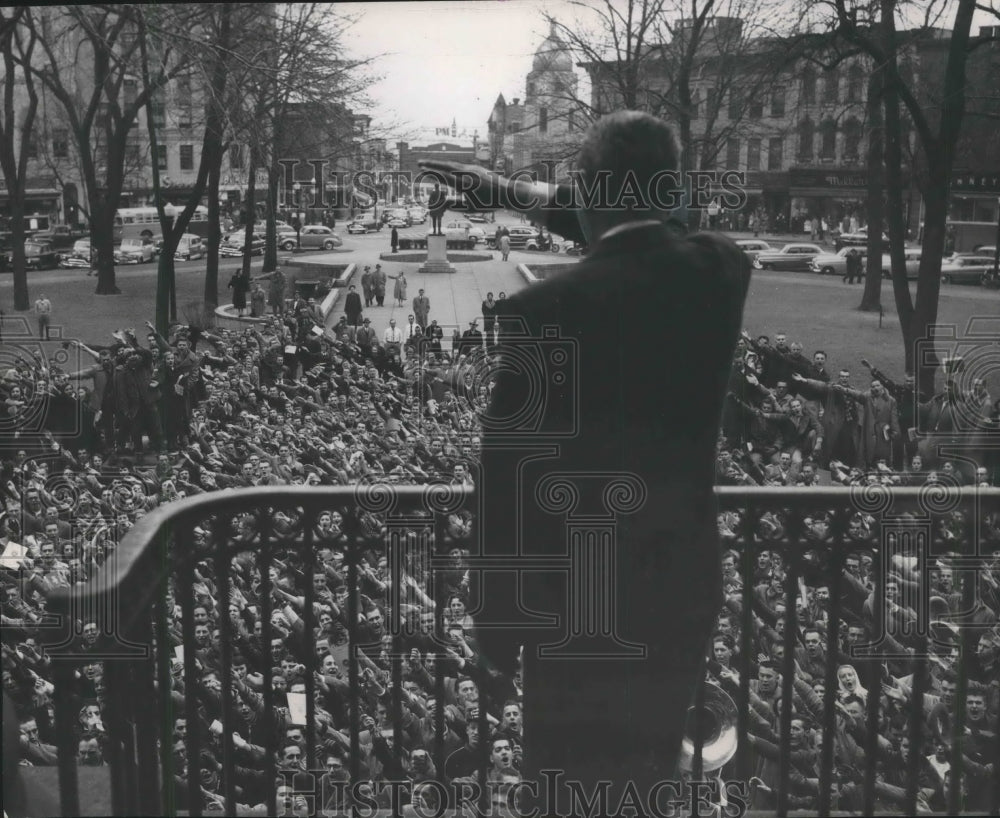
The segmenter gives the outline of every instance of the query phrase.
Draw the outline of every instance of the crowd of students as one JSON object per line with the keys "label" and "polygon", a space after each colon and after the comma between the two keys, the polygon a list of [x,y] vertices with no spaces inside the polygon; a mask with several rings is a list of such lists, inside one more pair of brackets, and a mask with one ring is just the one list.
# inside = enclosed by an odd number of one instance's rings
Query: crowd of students
{"label": "crowd of students", "polygon": [[[161,504],[207,491],[251,486],[354,485],[366,481],[474,485],[480,446],[479,417],[494,387],[486,361],[494,349],[478,336],[446,353],[437,342],[397,349],[342,327],[324,331],[313,306],[305,302],[241,332],[177,326],[164,338],[150,326],[143,345],[133,330],[115,331],[106,347],[77,346],[95,364],[66,372],[52,361],[26,355],[0,374],[3,421],[25,443],[2,460],[3,685],[20,718],[22,764],[55,764],[51,663],[39,639],[48,594],[87,582],[115,552],[133,524]],[[265,510],[251,508],[233,520],[229,537],[246,539],[233,560],[227,610],[211,560],[198,563],[194,588],[197,691],[186,691],[183,659],[175,656],[170,694],[178,713],[172,732],[176,804],[187,810],[187,776],[199,775],[203,809],[222,809],[225,787],[221,729],[234,731],[236,800],[249,811],[264,811],[270,764],[278,771],[279,808],[307,815],[317,804],[289,789],[288,776],[306,767],[306,730],[296,704],[313,678],[321,806],[334,808],[369,801],[388,807],[387,781],[405,781],[404,801],[433,810],[443,791],[429,782],[463,785],[485,774],[498,804],[516,790],[523,751],[519,678],[498,678],[481,659],[471,617],[470,573],[460,567],[475,538],[476,522],[468,511],[451,514],[436,552],[451,554],[457,567],[432,581],[418,548],[406,552],[402,595],[394,597],[385,544],[385,519],[355,506],[333,507],[311,520],[282,512],[266,523],[279,543],[267,570],[272,589],[271,644],[263,643],[262,564],[256,540]],[[920,523],[910,516],[898,521],[890,554],[877,518],[859,511],[841,526],[835,510],[818,510],[796,524],[791,514],[768,512],[755,524],[751,543],[740,512],[720,514],[726,603],[709,649],[709,679],[738,696],[739,673],[751,673],[751,743],[761,783],[757,805],[766,807],[779,785],[777,758],[785,747],[792,753],[791,804],[809,810],[818,805],[820,730],[828,663],[837,664],[836,798],[843,809],[859,809],[868,694],[881,696],[877,792],[881,807],[898,811],[905,800],[907,748],[906,718],[917,664],[927,667],[925,763],[921,761],[920,804],[937,809],[948,791],[957,676],[967,674],[964,802],[971,810],[987,806],[996,762],[1000,589],[1000,519],[987,514],[980,531],[989,553],[978,574],[976,615],[964,621],[955,562],[976,523],[957,512],[934,518],[937,562],[929,567],[902,531]],[[852,485],[995,482],[988,462],[969,474],[953,462],[925,470],[909,430],[925,421],[940,425],[949,403],[907,397],[907,389],[874,370],[871,390],[855,390],[844,373],[831,385],[822,351],[807,359],[780,334],[774,339],[744,337],[735,364],[718,457],[719,484],[812,486],[829,480]],[[794,715],[790,736],[781,735],[779,722],[789,555],[805,541],[819,552],[846,538],[851,544],[843,564],[840,640],[829,646],[830,573],[799,569]],[[100,648],[99,622],[79,621],[78,763],[101,764],[107,760],[105,665],[85,658]],[[221,622],[226,617],[233,632],[234,712],[221,712]],[[402,752],[397,754],[392,721],[391,658],[402,643]],[[981,383],[964,393],[949,392],[989,428],[997,411]],[[202,758],[186,758],[184,695],[197,696]],[[357,612],[359,690],[349,690],[348,598]],[[752,584],[752,651],[740,657],[743,587]],[[933,608],[937,640],[922,659],[916,621]],[[171,649],[182,644],[182,614],[174,588],[167,603]],[[878,636],[893,648],[885,661],[851,651]],[[307,635],[304,581],[312,561],[315,632]],[[444,709],[444,768],[436,769],[435,713]],[[876,615],[879,558],[887,568],[885,615]],[[958,648],[964,628],[976,628],[975,655],[962,657]],[[208,523],[195,529],[194,549],[215,541],[218,534]],[[266,712],[262,692],[267,666],[277,707]],[[754,575],[741,575],[744,549],[754,548]],[[404,625],[399,645],[386,633],[393,616]],[[359,758],[351,758],[351,723],[359,725]],[[414,543],[428,538],[429,520],[407,534]],[[350,590],[346,563],[358,561],[358,586]],[[444,699],[435,695],[438,672],[445,676]],[[485,709],[488,735],[479,736],[480,708]],[[302,548],[308,526],[313,549]]]}

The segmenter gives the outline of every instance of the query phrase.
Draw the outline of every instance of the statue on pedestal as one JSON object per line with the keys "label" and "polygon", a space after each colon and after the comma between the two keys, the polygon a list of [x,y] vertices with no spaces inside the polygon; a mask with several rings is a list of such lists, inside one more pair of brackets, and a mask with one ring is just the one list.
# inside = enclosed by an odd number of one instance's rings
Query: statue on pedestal
{"label": "statue on pedestal", "polygon": [[440,188],[440,184],[435,184],[434,189],[430,195],[429,200],[429,211],[432,221],[431,235],[443,235],[442,228],[442,219],[444,214],[447,209],[447,196]]}

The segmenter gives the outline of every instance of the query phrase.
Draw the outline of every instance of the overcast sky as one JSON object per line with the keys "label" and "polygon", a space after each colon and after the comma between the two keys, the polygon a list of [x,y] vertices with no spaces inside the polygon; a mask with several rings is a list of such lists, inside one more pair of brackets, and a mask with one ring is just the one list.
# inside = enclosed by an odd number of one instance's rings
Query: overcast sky
{"label": "overcast sky", "polygon": [[[524,95],[525,74],[530,70],[534,53],[549,31],[543,18],[546,12],[569,25],[580,18],[579,7],[568,0],[450,0],[442,2],[337,3],[337,9],[358,19],[344,39],[356,57],[380,57],[372,66],[372,73],[382,76],[369,91],[375,136],[388,136],[391,144],[398,138],[416,139],[437,127],[449,126],[456,118],[459,131],[478,129],[481,138],[486,138],[486,122],[499,92],[509,100]],[[778,18],[802,6],[795,0],[765,0],[770,8],[778,7]],[[1000,23],[985,12],[978,12],[974,21],[973,34],[982,26]],[[913,7],[922,9],[927,4],[917,0]],[[950,18],[936,24],[950,26]],[[667,5],[677,9],[679,1]]]}
{"label": "overcast sky", "polygon": [[573,19],[566,0],[482,0],[478,2],[451,1],[441,2],[342,3],[338,8],[359,18],[345,39],[357,57],[384,54],[371,69],[384,77],[368,91],[374,106],[372,126],[381,130],[396,125],[424,130],[450,125],[454,117],[461,128],[476,129],[485,138],[487,120],[497,95],[524,96],[524,76],[531,69],[532,55],[548,32],[542,14],[547,11],[560,18]]}

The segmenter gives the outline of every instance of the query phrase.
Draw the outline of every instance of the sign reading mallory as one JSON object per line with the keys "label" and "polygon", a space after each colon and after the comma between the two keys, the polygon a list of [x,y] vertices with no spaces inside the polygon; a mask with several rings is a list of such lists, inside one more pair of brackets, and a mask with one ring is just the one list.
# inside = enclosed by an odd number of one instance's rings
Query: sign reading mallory
{"label": "sign reading mallory", "polygon": [[1000,193],[1000,172],[979,173],[959,172],[952,175],[952,189],[958,191],[995,193]]}

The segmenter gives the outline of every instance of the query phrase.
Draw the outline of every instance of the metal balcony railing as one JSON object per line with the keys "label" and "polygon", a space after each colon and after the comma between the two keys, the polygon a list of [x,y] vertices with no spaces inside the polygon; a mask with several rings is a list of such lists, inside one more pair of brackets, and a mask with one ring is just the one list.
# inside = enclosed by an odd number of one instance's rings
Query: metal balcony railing
{"label": "metal balcony railing", "polygon": [[[402,669],[408,577],[424,573],[428,595],[434,600],[437,644],[444,646],[444,569],[457,569],[449,550],[469,546],[474,535],[448,515],[473,510],[473,490],[454,486],[394,487],[374,485],[355,488],[261,488],[205,494],[157,509],[139,520],[111,559],[83,590],[50,599],[49,611],[62,617],[59,626],[46,629],[46,645],[52,660],[61,806],[65,815],[81,814],[77,771],[75,674],[84,664],[103,658],[108,701],[107,722],[113,813],[119,815],[201,814],[206,805],[195,761],[214,738],[200,727],[194,611],[199,577],[213,576],[220,610],[227,613],[233,593],[231,577],[250,562],[260,577],[256,603],[260,609],[264,713],[282,705],[273,689],[271,661],[274,568],[298,571],[304,593],[302,634],[305,639],[305,755],[309,771],[318,769],[315,714],[314,556],[326,543],[316,525],[321,513],[334,510],[344,518],[338,547],[344,551],[347,588],[358,589],[364,552],[375,547],[387,555],[391,640],[392,752],[398,765],[402,750]],[[740,555],[743,579],[753,576],[756,556],[761,550],[780,553],[787,570],[786,611],[795,611],[801,575],[822,576],[831,589],[826,645],[839,645],[845,560],[852,554],[870,553],[876,577],[881,576],[899,547],[927,565],[944,541],[958,575],[965,611],[975,608],[978,578],[990,551],[1000,549],[990,515],[1000,514],[1000,489],[726,488],[716,490],[721,512],[737,511],[738,523],[724,543]],[[233,728],[233,623],[219,616],[221,677],[216,697],[223,727],[216,750],[222,758],[225,814],[237,814]],[[833,797],[836,663],[827,662],[817,812],[825,816],[839,808]],[[750,664],[754,615],[753,582],[744,580],[739,596],[742,617],[739,680],[735,690],[741,739],[751,731]],[[923,697],[928,690],[928,662],[916,661],[910,715],[911,747],[904,814],[917,814],[918,765],[925,752],[922,743]],[[878,806],[877,752],[881,678],[868,677],[867,736],[861,814],[873,814]],[[797,616],[786,617],[779,736],[791,735]],[[358,781],[362,672],[358,660],[348,665],[351,780]],[[275,752],[280,737],[269,719],[265,728],[264,778],[269,815],[279,814]],[[170,730],[178,714],[169,691],[183,686],[184,747],[191,772],[180,785]],[[966,676],[959,674],[951,764],[953,781],[962,780]],[[444,770],[444,675],[439,661],[434,672],[437,698],[432,757],[439,773]],[[183,673],[175,686],[169,597],[181,608]],[[85,612],[100,623],[102,638],[94,649],[81,655],[74,628]],[[785,745],[781,755],[776,810],[788,814],[792,755]],[[742,739],[727,778],[749,781],[754,773],[754,754]],[[360,647],[358,593],[347,594],[348,645]],[[709,725],[696,715],[693,780],[702,778],[702,755]],[[873,610],[876,634],[884,625],[886,582],[876,582]],[[973,626],[961,626],[961,655],[969,657],[978,634]],[[488,684],[480,684],[480,735],[487,735]],[[911,633],[920,656],[933,646],[933,630]],[[951,786],[949,812],[959,812],[961,787]],[[703,713],[705,686],[696,691],[695,714]],[[994,814],[1000,803],[1000,779],[992,787]],[[855,529],[858,514],[867,515],[866,534]],[[462,567],[477,573],[474,555]],[[1000,758],[1000,738],[992,764]]]}

